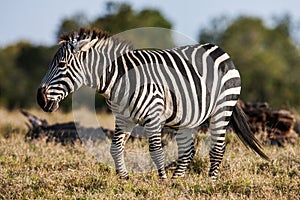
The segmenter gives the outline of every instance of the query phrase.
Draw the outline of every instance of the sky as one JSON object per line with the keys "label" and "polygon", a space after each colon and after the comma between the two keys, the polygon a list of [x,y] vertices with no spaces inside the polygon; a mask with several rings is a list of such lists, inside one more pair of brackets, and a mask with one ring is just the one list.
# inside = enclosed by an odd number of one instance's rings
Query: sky
{"label": "sky", "polygon": [[[88,19],[92,20],[106,13],[106,0],[23,0],[1,0],[0,15],[0,48],[21,40],[26,40],[38,45],[52,45],[56,44],[56,33],[61,22],[65,18],[74,16],[76,14],[81,13],[88,17]],[[197,41],[200,29],[208,26],[213,18],[224,15],[231,17],[242,15],[249,15],[263,18],[268,23],[272,22],[272,17],[287,13],[291,15],[294,21],[300,22],[300,0],[253,0],[249,1],[233,0],[209,0],[205,1],[201,0],[128,0],[120,0],[116,2],[126,2],[132,5],[133,9],[138,11],[144,8],[152,8],[159,9],[167,19],[172,22],[174,30],[179,32]]]}

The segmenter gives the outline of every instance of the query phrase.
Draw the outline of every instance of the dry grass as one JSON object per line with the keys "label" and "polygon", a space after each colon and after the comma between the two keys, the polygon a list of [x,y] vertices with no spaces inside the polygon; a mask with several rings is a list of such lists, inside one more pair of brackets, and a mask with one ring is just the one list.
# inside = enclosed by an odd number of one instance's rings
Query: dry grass
{"label": "dry grass", "polygon": [[[42,141],[36,141],[29,143],[24,141],[24,118],[17,112],[10,113],[2,110],[7,118],[6,123],[2,118],[0,133],[0,199],[300,199],[300,139],[295,146],[287,146],[283,148],[273,147],[266,147],[265,151],[272,158],[271,162],[264,161],[243,146],[234,135],[230,134],[227,138],[228,145],[217,183],[213,186],[208,176],[209,163],[207,157],[196,156],[185,178],[174,180],[159,181],[155,171],[144,174],[130,174],[130,180],[120,180],[115,174],[114,169],[99,163],[83,146],[77,144],[73,147],[56,145]],[[72,119],[72,115],[55,113],[50,116],[36,111],[30,111],[40,116],[52,120],[68,121]],[[111,123],[111,116],[108,116],[108,123]],[[169,178],[173,170],[168,170]]]}

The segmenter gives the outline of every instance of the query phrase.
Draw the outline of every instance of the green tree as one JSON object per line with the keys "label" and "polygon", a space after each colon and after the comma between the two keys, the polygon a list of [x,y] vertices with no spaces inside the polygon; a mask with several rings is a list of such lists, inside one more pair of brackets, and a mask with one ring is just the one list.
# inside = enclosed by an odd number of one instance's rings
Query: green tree
{"label": "green tree", "polygon": [[46,71],[49,63],[54,52],[53,48],[42,46],[34,46],[29,43],[25,42],[20,42],[16,44],[9,46],[4,49],[0,50],[0,94],[0,105],[5,106],[10,109],[17,107],[30,107],[35,105],[36,99],[36,90],[39,84],[40,79]]}
{"label": "green tree", "polygon": [[[242,79],[242,93],[241,98],[246,101],[265,101],[270,102],[272,106],[279,107],[285,105],[291,105],[298,108],[299,96],[297,90],[300,86],[300,80],[296,77],[299,73],[300,63],[300,52],[292,38],[290,32],[290,28],[291,24],[287,22],[286,18],[281,18],[275,22],[274,27],[267,27],[260,18],[246,17],[242,16],[227,24],[223,31],[216,30],[213,42],[215,42],[231,55],[231,57],[240,71]],[[200,42],[210,42],[207,33],[214,34],[213,29],[203,29],[200,33]]]}
{"label": "green tree", "polygon": [[59,27],[56,35],[58,39],[62,34],[70,32],[77,31],[80,27],[84,26],[88,26],[89,24],[89,22],[87,18],[84,14],[75,14],[74,16],[70,18],[66,18],[62,21],[60,26]]}
{"label": "green tree", "polygon": [[[80,26],[97,28],[112,34],[116,34],[126,31],[139,28],[146,27],[158,27],[162,28],[171,29],[172,25],[158,10],[150,9],[144,9],[138,12],[132,9],[131,5],[124,3],[119,3],[109,2],[106,4],[107,10],[107,14],[102,15],[91,21],[87,21],[83,15],[76,15],[75,17],[66,19],[62,22],[59,29],[58,34],[59,35],[64,32],[70,32],[76,30],[78,30]],[[174,45],[171,34],[171,32],[167,34],[160,34],[160,31],[155,32],[151,31],[150,33],[146,31],[137,30],[126,34],[127,33],[122,33],[122,35],[126,40],[133,41],[139,41],[135,44],[136,48],[152,46],[153,47],[173,47]]]}
{"label": "green tree", "polygon": [[109,14],[105,15],[106,16],[101,16],[91,23],[91,25],[114,34],[130,29],[142,27],[161,27],[171,29],[173,25],[167,20],[165,18],[158,10],[148,9],[144,9],[139,12],[133,10],[130,5],[126,4],[112,3],[107,4],[109,9]]}

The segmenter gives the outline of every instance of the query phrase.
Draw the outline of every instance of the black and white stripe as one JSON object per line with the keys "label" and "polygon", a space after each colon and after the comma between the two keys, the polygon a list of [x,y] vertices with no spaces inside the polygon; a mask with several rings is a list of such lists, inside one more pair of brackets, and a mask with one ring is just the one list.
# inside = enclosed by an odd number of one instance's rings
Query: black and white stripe
{"label": "black and white stripe", "polygon": [[[136,124],[143,125],[149,139],[149,148],[152,159],[156,165],[161,178],[166,178],[164,163],[164,155],[161,142],[161,129],[167,127],[175,131],[178,148],[178,165],[173,177],[183,176],[187,167],[194,155],[193,132],[192,130],[208,119],[210,120],[211,137],[210,158],[211,165],[209,173],[214,181],[217,177],[219,166],[225,150],[225,135],[226,129],[233,113],[239,116],[241,115],[236,105],[241,88],[240,75],[227,53],[215,45],[210,44],[185,46],[166,50],[135,50],[128,44],[97,31],[81,30],[78,34],[76,33],[63,37],[62,45],[55,56],[38,90],[38,102],[45,111],[54,111],[58,106],[58,102],[64,98],[70,93],[84,85],[96,88],[102,95],[106,97],[110,106],[116,117],[116,124],[115,133],[110,150],[118,173],[124,178],[129,177],[124,162],[124,147],[126,139]],[[254,140],[254,148],[262,157],[266,157],[260,150],[257,142],[251,135],[250,142]],[[237,132],[243,132],[237,124]],[[248,144],[248,137],[245,142],[252,148],[253,144]]]}

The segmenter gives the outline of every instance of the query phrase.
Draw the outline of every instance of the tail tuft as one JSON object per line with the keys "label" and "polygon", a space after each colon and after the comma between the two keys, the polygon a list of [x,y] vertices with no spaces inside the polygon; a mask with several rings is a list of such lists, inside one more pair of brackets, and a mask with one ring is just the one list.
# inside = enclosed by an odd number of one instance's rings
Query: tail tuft
{"label": "tail tuft", "polygon": [[268,161],[270,160],[268,156],[262,151],[262,147],[259,141],[256,139],[249,126],[246,115],[240,106],[240,105],[241,104],[237,103],[233,110],[232,118],[231,123],[235,133],[236,133],[239,138],[244,144],[247,147],[249,147],[259,155],[259,156]]}

